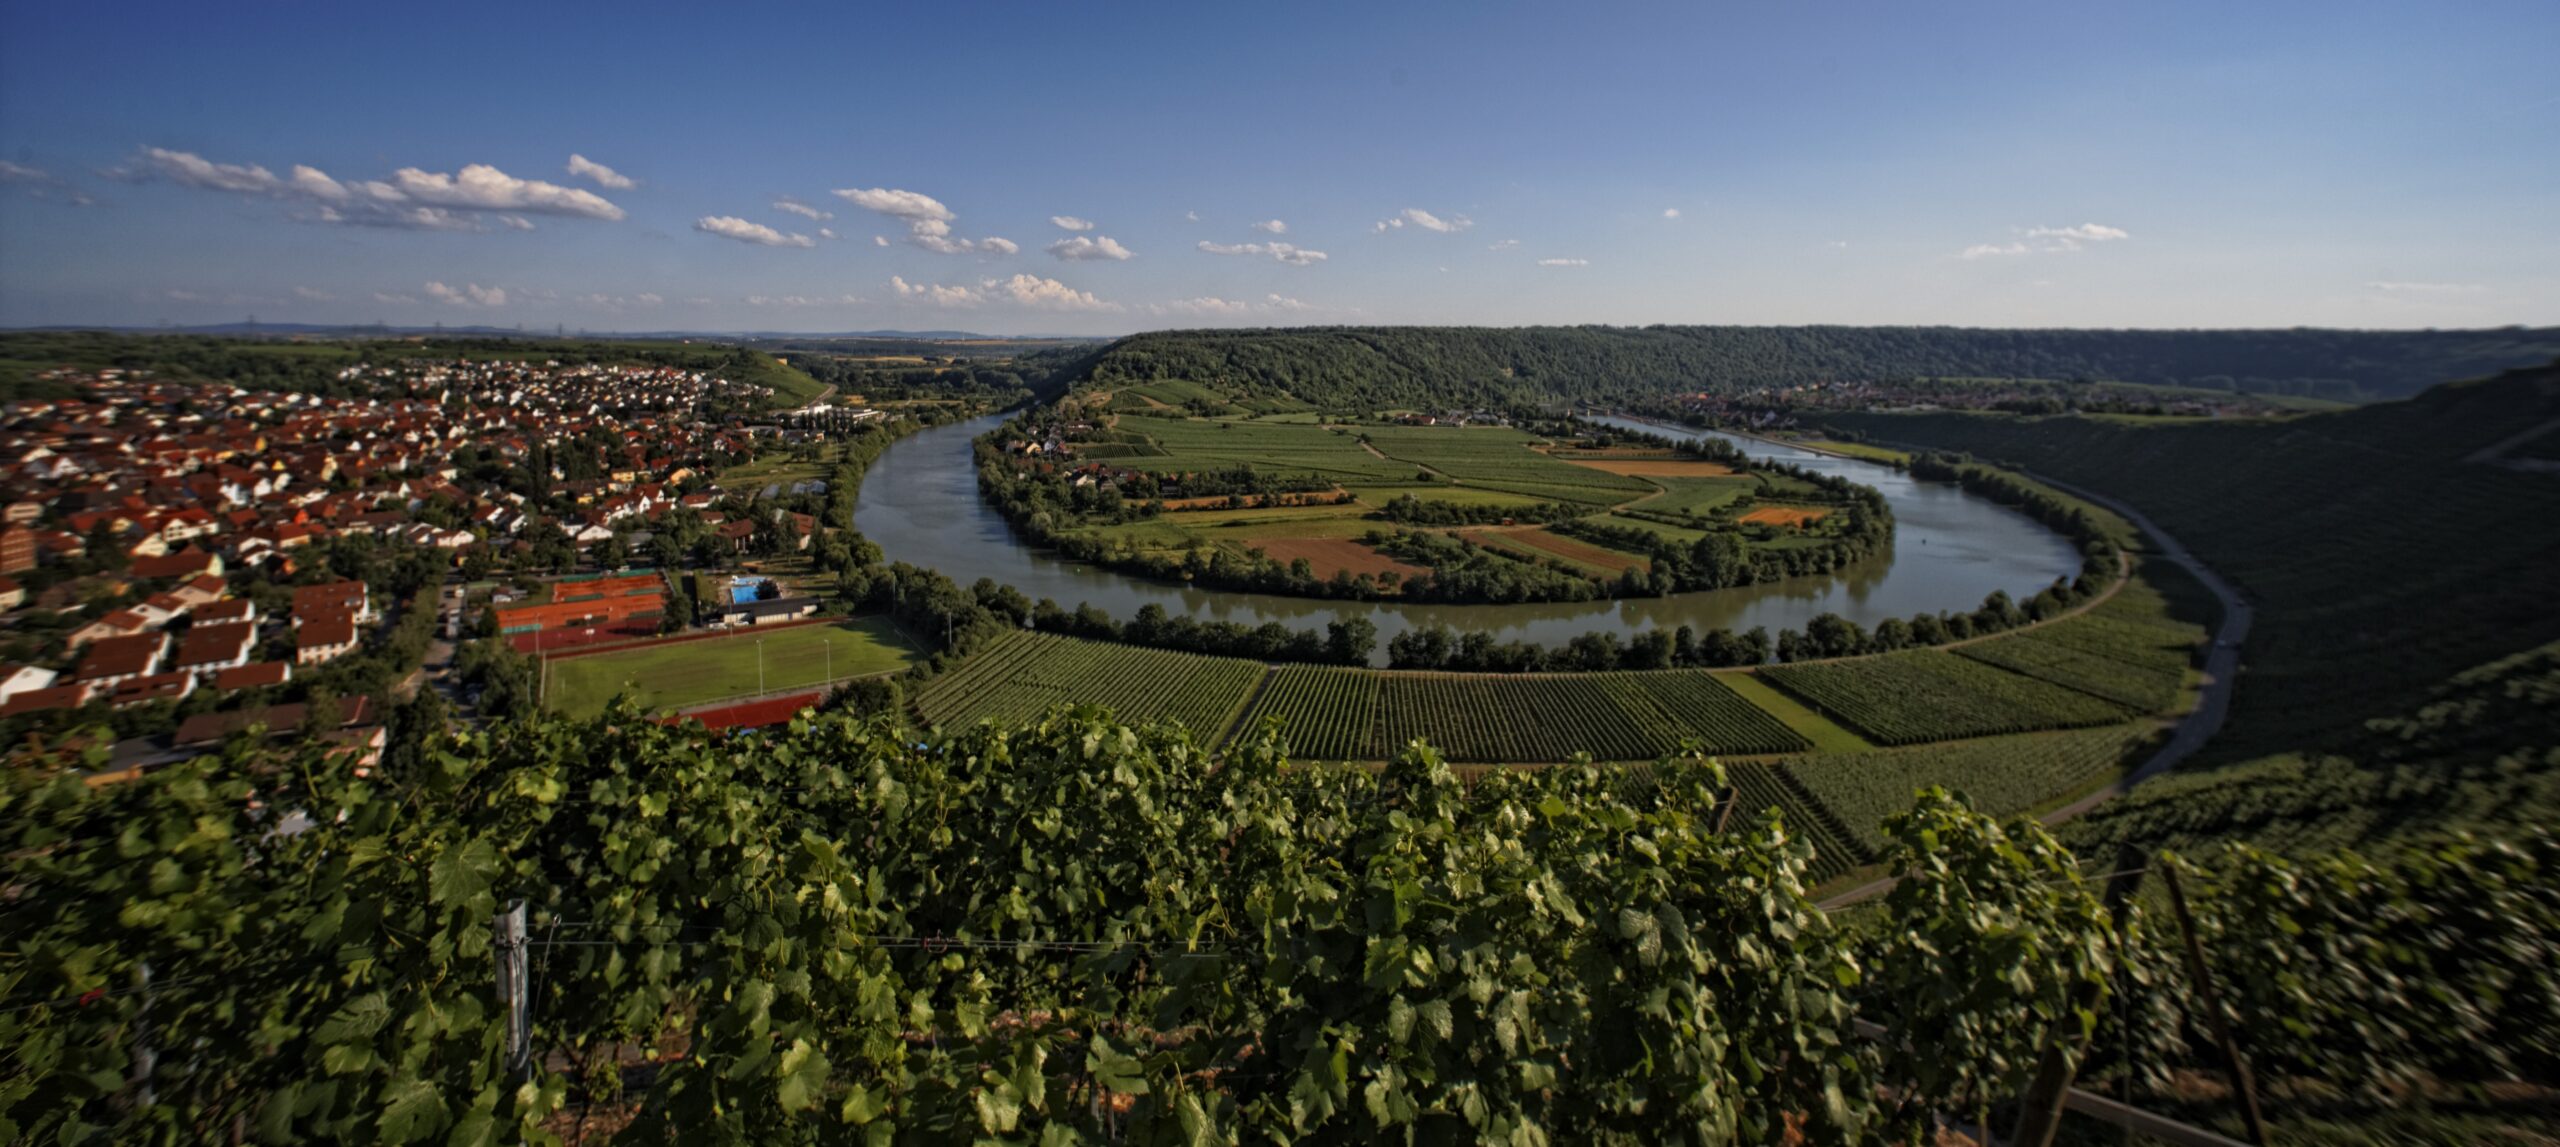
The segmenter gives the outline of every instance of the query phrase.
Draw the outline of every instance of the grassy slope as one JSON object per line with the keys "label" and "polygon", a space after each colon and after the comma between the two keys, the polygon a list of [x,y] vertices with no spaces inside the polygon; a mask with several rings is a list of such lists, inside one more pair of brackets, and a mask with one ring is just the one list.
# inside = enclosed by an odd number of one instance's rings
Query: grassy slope
{"label": "grassy slope", "polygon": [[1837,420],[1874,438],[1969,450],[2125,498],[2146,512],[2254,598],[2258,616],[2228,729],[2198,762],[2208,770],[2170,778],[2100,810],[2072,832],[2093,847],[2133,838],[2170,843],[2242,835],[2280,846],[2312,847],[2393,837],[2419,829],[2533,820],[2560,805],[2560,740],[2531,707],[2560,708],[2560,673],[2547,669],[2560,634],[2560,529],[2560,479],[2462,461],[2472,450],[2560,413],[2560,371],[2550,368],[2440,388],[2412,401],[2275,423],[2137,427],[2084,419],[1869,415]]}
{"label": "grassy slope", "polygon": [[616,693],[628,690],[645,711],[659,711],[752,692],[758,689],[758,641],[762,642],[763,686],[770,690],[823,685],[831,668],[836,679],[904,669],[916,653],[885,619],[870,618],[833,626],[804,626],[550,661],[547,690],[552,708],[576,717],[597,714]]}

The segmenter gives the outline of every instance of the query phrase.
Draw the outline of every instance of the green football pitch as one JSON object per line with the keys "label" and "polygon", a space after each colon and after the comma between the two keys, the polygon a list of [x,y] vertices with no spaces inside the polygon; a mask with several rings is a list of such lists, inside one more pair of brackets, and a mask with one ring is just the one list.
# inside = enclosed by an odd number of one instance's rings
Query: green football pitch
{"label": "green football pitch", "polygon": [[549,708],[574,716],[596,715],[618,693],[628,693],[645,711],[655,713],[721,699],[818,686],[837,680],[903,669],[917,657],[916,651],[885,618],[866,618],[831,624],[742,632],[717,638],[658,644],[547,662],[543,687]]}

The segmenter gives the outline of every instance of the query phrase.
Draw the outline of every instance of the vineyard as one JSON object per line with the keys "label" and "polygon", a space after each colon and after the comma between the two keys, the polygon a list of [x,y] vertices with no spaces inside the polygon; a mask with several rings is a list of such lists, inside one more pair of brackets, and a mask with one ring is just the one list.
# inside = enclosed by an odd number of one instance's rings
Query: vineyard
{"label": "vineyard", "polygon": [[[631,719],[627,709],[596,722],[537,717],[434,739],[418,767],[368,777],[246,740],[122,785],[89,786],[62,756],[0,777],[11,854],[10,961],[0,972],[0,1140],[15,1142],[793,1142],[1936,1143],[1941,1115],[1976,1120],[2040,1086],[2039,1064],[2089,1038],[2077,1072],[2088,1089],[2171,1105],[2220,1065],[2180,933],[2145,897],[2112,923],[2094,869],[2031,821],[1998,822],[1937,791],[1898,811],[1869,857],[1899,883],[1852,918],[1825,915],[1807,892],[1815,875],[1862,853],[1777,770],[1670,758],[1645,767],[1496,770],[1469,785],[1420,749],[1376,770],[1298,766],[1268,738],[1246,736],[1214,770],[1186,732],[1078,714],[919,739],[894,723],[825,715],[749,739]],[[2560,839],[2532,832],[2376,857],[2154,856],[2148,870],[2185,876],[2197,945],[2280,1120],[2315,1121],[2417,1098],[2416,1083],[2545,1087],[2559,1077]],[[300,833],[276,833],[261,806],[341,810]],[[2229,1128],[2229,1104],[2194,1115]]]}
{"label": "vineyard", "polygon": [[916,696],[916,710],[930,725],[961,726],[991,720],[1001,723],[1019,722],[1059,705],[1085,704],[1105,706],[1125,721],[1176,721],[1206,740],[1223,731],[1266,666],[1252,661],[1013,632],[926,685]]}
{"label": "vineyard", "polygon": [[1884,818],[1909,808],[1916,792],[1941,785],[1968,798],[1975,809],[2003,816],[2026,811],[2122,765],[2133,751],[2156,733],[2151,723],[2138,723],[2082,730],[2025,734],[1857,754],[1818,754],[1791,758],[1770,767],[1794,781],[1820,809],[1834,815],[1856,847],[1880,850],[1885,844]]}
{"label": "vineyard", "polygon": [[1808,843],[1814,852],[1808,868],[1809,879],[1817,885],[1831,881],[1872,859],[1871,845],[1862,844],[1833,813],[1811,798],[1784,770],[1770,763],[1750,762],[1725,766],[1733,791],[1735,823],[1744,823],[1775,808],[1790,834]]}
{"label": "vineyard", "polygon": [[2139,578],[2129,579],[2117,594],[2084,614],[2010,635],[1964,645],[1953,651],[1961,656],[2059,684],[2145,713],[2164,711],[2174,706],[2206,631],[2201,625],[2174,617],[2176,605],[2149,580],[2168,575],[2156,565]]}
{"label": "vineyard", "polygon": [[1575,465],[1528,449],[1537,439],[1523,432],[1506,428],[1462,428],[1374,426],[1361,428],[1373,447],[1387,456],[1429,469],[1464,483],[1552,501],[1605,505],[1654,494],[1657,487],[1641,479]]}
{"label": "vineyard", "polygon": [[1803,738],[1702,671],[1664,671],[1539,675],[1401,673],[1293,665],[1278,668],[1246,723],[1277,717],[1295,754],[1321,760],[1384,760],[1415,738],[1426,739],[1453,762],[1550,763],[1586,753],[1599,760],[1643,760],[1663,756],[1692,741],[1707,752],[1744,755],[1799,751],[1809,746]]}
{"label": "vineyard", "polygon": [[1757,671],[1762,678],[1879,744],[1904,745],[2020,732],[2110,724],[2127,718],[2126,708],[2077,691],[1943,651],[1927,650],[1831,662],[1768,666]]}

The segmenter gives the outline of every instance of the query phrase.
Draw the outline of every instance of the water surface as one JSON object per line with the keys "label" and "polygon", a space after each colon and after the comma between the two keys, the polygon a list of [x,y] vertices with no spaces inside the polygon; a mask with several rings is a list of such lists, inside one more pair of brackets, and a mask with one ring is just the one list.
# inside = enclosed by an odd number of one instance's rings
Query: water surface
{"label": "water surface", "polygon": [[1897,517],[1892,549],[1839,574],[1736,589],[1578,603],[1459,605],[1333,601],[1200,589],[1140,578],[1055,558],[1017,541],[1006,521],[979,498],[970,441],[1001,423],[1002,414],[926,430],[892,445],[870,469],[858,496],[854,525],[894,560],[934,569],[966,585],[986,576],[1070,608],[1087,601],[1124,621],[1150,602],[1181,616],[1254,625],[1275,621],[1300,629],[1351,616],[1367,616],[1380,631],[1375,663],[1384,665],[1386,641],[1409,629],[1436,624],[1555,645],[1596,629],[1628,635],[1652,627],[1803,629],[1808,620],[1828,611],[1869,626],[1886,618],[1975,608],[1995,588],[2022,599],[2080,568],[2077,552],[2069,540],[2017,512],[1949,485],[1919,482],[1884,464],[1824,455],[1765,441],[1601,417],[1601,424],[1677,437],[1723,439],[1757,458],[1843,476],[1881,491]]}

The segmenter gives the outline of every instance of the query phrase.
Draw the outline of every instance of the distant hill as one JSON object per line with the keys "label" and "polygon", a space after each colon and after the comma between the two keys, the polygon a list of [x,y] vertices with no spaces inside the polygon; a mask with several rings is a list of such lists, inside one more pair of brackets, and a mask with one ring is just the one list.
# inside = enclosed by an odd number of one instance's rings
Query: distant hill
{"label": "distant hill", "polygon": [[2446,379],[2478,376],[2560,358],[2560,327],[2458,331],[2230,330],[2004,330],[1933,327],[1656,327],[1322,328],[1157,332],[1117,340],[1092,362],[1085,380],[1099,386],[1165,380],[1197,381],[1243,397],[1288,397],[1326,408],[1453,407],[1548,401],[1616,401],[1669,393],[1847,381],[1884,382],[1923,377],[2116,381],[2358,401],[2405,397]]}
{"label": "distant hill", "polygon": [[[2200,796],[2141,815],[2139,804],[2105,814],[2087,831],[2172,838],[2266,834],[2327,845],[2448,819],[2517,818],[2560,810],[2560,745],[2547,714],[2560,709],[2553,642],[2560,642],[2560,475],[2544,464],[2560,445],[2560,364],[2435,387],[2410,400],[2279,420],[2154,424],[2087,416],[2028,418],[1973,413],[1827,415],[1833,429],[1892,443],[1965,451],[2120,497],[2141,509],[2249,595],[2258,612],[2226,732],[2204,753],[2206,763],[2251,762],[2217,784],[2182,780]],[[2518,705],[2547,715],[2535,723],[2509,719]]]}
{"label": "distant hill", "polygon": [[255,338],[366,338],[432,336],[550,340],[562,337],[661,340],[701,339],[763,341],[770,340],[826,341],[831,340],[1011,341],[1105,341],[1091,336],[1028,334],[997,336],[958,330],[907,331],[894,329],[832,332],[684,329],[609,332],[480,325],[417,326],[378,324],[251,323],[246,321],[181,327],[78,324],[0,328],[0,333],[27,332],[100,331],[121,334],[213,335]]}

